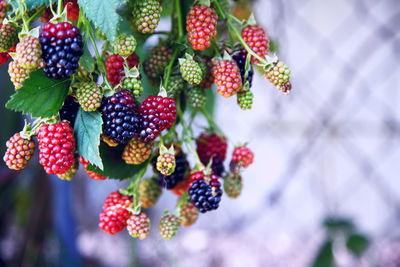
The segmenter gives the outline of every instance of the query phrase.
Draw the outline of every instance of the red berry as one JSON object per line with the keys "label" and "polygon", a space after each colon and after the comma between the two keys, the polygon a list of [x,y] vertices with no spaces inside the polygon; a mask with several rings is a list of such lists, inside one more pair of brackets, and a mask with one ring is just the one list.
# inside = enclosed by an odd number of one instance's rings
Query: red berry
{"label": "red berry", "polygon": [[125,229],[127,225],[127,220],[130,218],[131,214],[127,209],[132,202],[132,198],[128,196],[123,195],[118,192],[112,192],[106,199],[103,205],[103,209],[99,216],[100,218],[99,227],[105,232],[109,234],[114,234],[119,232]]}
{"label": "red berry", "polygon": [[[112,86],[114,86],[118,85],[125,76],[124,67],[124,60],[122,56],[116,54],[112,54],[107,57],[106,64],[106,74],[108,80]],[[132,68],[139,65],[139,57],[134,53],[128,57],[127,60],[129,67]]]}
{"label": "red berry", "polygon": [[204,5],[197,5],[192,8],[189,12],[186,20],[188,35],[189,42],[191,43],[194,50],[204,50],[211,46],[211,39],[216,36],[217,33],[216,28],[218,16],[213,9]]}
{"label": "red berry", "polygon": [[0,66],[8,62],[9,59],[11,58],[8,53],[0,53]]}
{"label": "red berry", "polygon": [[225,97],[229,97],[237,93],[242,87],[242,81],[239,67],[237,65],[234,61],[230,60],[220,60],[217,64],[213,69],[214,82],[218,85],[218,93]]}
{"label": "red berry", "polygon": [[48,174],[62,174],[68,171],[74,163],[74,153],[76,144],[72,128],[68,122],[58,122],[60,123],[48,124],[43,124],[39,129],[37,137],[39,142],[39,162]]}
{"label": "red berry", "polygon": [[197,151],[200,158],[203,164],[207,164],[211,159],[213,157],[219,157],[223,161],[225,160],[227,149],[227,141],[226,137],[219,135],[215,133],[209,133],[205,132],[198,137],[196,141]]}
{"label": "red berry", "polygon": [[149,96],[140,104],[139,109],[140,115],[142,116],[143,128],[140,133],[139,137],[142,141],[147,142],[153,140],[157,137],[160,132],[171,127],[176,118],[176,104],[173,98],[158,96]]}
{"label": "red berry", "polygon": [[188,190],[190,186],[190,182],[191,182],[189,178],[191,176],[188,176],[188,177],[181,181],[173,188],[171,190],[173,193],[180,197],[181,196],[183,196]]}
{"label": "red berry", "polygon": [[91,179],[96,180],[105,180],[108,178],[106,177],[101,175],[93,171],[89,171],[85,168],[91,163],[82,157],[79,157],[79,161],[82,165],[83,166],[85,171]]}
{"label": "red berry", "polygon": [[7,14],[7,0],[0,0],[0,24],[2,24]]}
{"label": "red berry", "polygon": [[[254,25],[250,26],[248,26],[242,30],[242,37],[249,47],[259,56],[263,58],[268,54],[269,45],[269,41],[265,31],[264,29],[258,26]],[[251,56],[251,63],[256,64],[260,61],[256,58]]]}
{"label": "red berry", "polygon": [[232,162],[234,162],[238,163],[242,166],[246,168],[247,167],[253,163],[254,156],[253,152],[247,147],[245,146],[241,146],[235,148],[232,155]]}
{"label": "red berry", "polygon": [[64,6],[66,7],[67,11],[67,18],[72,21],[77,21],[79,17],[79,6],[77,0],[67,0],[65,1],[64,2]]}
{"label": "red berry", "polygon": [[3,159],[9,168],[15,170],[20,170],[24,168],[33,155],[35,146],[33,141],[21,137],[19,132],[15,134],[6,142],[7,150],[3,158]]}

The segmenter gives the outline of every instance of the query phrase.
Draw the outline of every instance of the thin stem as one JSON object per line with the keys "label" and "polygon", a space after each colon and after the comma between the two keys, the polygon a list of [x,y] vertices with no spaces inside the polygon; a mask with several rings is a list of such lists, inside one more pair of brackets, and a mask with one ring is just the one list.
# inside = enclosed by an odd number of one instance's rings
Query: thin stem
{"label": "thin stem", "polygon": [[47,7],[43,6],[39,8],[27,21],[28,25],[29,24],[33,21],[37,19],[45,9]]}
{"label": "thin stem", "polygon": [[176,11],[178,18],[177,16],[178,24],[178,40],[180,41],[183,36],[183,25],[182,12],[180,2],[180,0],[175,0],[175,5]]}
{"label": "thin stem", "polygon": [[57,9],[57,15],[61,15],[63,8],[63,1],[62,0],[58,0]]}
{"label": "thin stem", "polygon": [[232,22],[231,19],[237,19],[237,18],[230,14],[228,16],[225,14],[217,0],[213,0],[214,3],[218,11],[223,19],[227,18],[227,23],[229,27],[233,32],[235,34],[239,41],[243,46],[249,54],[250,54],[256,58],[260,61],[261,65],[267,65],[267,64],[266,60],[255,53],[247,44],[243,39],[241,35]]}

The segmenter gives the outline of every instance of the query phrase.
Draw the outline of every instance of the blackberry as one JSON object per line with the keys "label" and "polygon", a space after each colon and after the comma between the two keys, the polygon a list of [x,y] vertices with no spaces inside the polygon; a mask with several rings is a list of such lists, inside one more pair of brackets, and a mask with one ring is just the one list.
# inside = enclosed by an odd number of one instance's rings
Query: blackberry
{"label": "blackberry", "polygon": [[207,99],[204,89],[200,87],[193,87],[187,92],[187,96],[189,101],[189,104],[194,108],[199,108],[203,107],[206,103]]}
{"label": "blackberry", "polygon": [[247,52],[245,49],[241,49],[233,53],[232,57],[238,66],[239,68],[243,84],[247,81],[249,82],[249,88],[251,88],[254,74],[254,70],[252,66],[253,65],[250,65],[250,69],[248,72],[247,80],[245,79],[246,69],[245,70],[246,62]]}
{"label": "blackberry", "polygon": [[223,164],[224,161],[218,156],[214,156],[212,159],[212,165],[211,167],[213,172],[220,177],[222,176],[225,170],[225,168]]}
{"label": "blackberry", "polygon": [[47,23],[42,26],[42,31],[39,38],[42,48],[42,57],[45,61],[44,71],[49,78],[59,79],[67,79],[75,72],[78,67],[78,62],[80,57],[83,53],[83,46],[82,37],[78,28],[66,22],[56,23],[58,24]]}
{"label": "blackberry", "polygon": [[139,109],[142,121],[142,129],[139,137],[141,141],[148,142],[155,139],[160,132],[171,127],[176,118],[176,103],[173,98],[158,96],[148,96],[145,101],[140,104]]}
{"label": "blackberry", "polygon": [[166,87],[167,95],[170,97],[174,97],[179,94],[182,90],[184,90],[187,85],[187,84],[183,79],[181,75],[176,75],[170,77],[167,88]]}
{"label": "blackberry", "polygon": [[247,90],[246,91],[242,91],[237,93],[237,102],[241,109],[243,110],[247,110],[252,108],[254,95],[253,94],[251,91]]}
{"label": "blackberry", "polygon": [[140,97],[144,89],[142,85],[142,81],[141,81],[140,77],[125,77],[122,83],[122,88],[129,90],[133,92],[134,97]]}
{"label": "blackberry", "polygon": [[154,47],[150,53],[149,57],[144,63],[144,70],[146,74],[148,77],[153,79],[157,78],[163,74],[165,68],[168,64],[172,55],[173,51],[168,46],[164,45],[159,45],[155,47]]}
{"label": "blackberry", "polygon": [[191,85],[198,85],[202,81],[203,75],[202,70],[199,64],[195,61],[191,55],[186,54],[186,58],[181,58],[179,59],[180,69],[180,73],[182,74],[182,78],[186,81]]}
{"label": "blackberry", "polygon": [[201,179],[203,180],[198,180],[193,182],[188,191],[190,198],[190,202],[194,204],[198,208],[201,213],[205,213],[205,212],[217,209],[221,200],[222,192],[220,188],[220,184],[221,183],[217,182],[218,186],[212,186],[206,183],[205,179]]}
{"label": "blackberry", "polygon": [[17,28],[9,24],[3,24],[1,25],[0,26],[0,50],[1,54],[6,52],[18,42],[18,33]]}
{"label": "blackberry", "polygon": [[140,121],[139,114],[137,111],[135,102],[130,91],[128,90],[123,90],[103,100],[102,104],[101,109],[103,120],[103,132],[107,137],[116,142],[120,144],[125,144],[129,142],[135,135],[140,129]]}
{"label": "blackberry", "polygon": [[142,0],[137,2],[133,10],[134,23],[136,28],[139,32],[144,34],[153,33],[157,27],[161,17],[162,8],[160,2],[156,0]]}
{"label": "blackberry", "polygon": [[186,158],[186,155],[181,151],[177,150],[176,152],[178,152],[175,156],[176,164],[175,171],[170,175],[164,175],[159,172],[156,167],[157,158],[155,157],[154,157],[152,162],[154,171],[157,175],[160,186],[170,189],[174,188],[178,183],[184,179],[186,172],[189,168],[189,163]]}
{"label": "blackberry", "polygon": [[65,120],[69,122],[71,126],[75,126],[74,125],[79,107],[79,105],[75,100],[73,96],[69,95],[65,100],[63,106],[59,112],[60,120],[64,121]]}

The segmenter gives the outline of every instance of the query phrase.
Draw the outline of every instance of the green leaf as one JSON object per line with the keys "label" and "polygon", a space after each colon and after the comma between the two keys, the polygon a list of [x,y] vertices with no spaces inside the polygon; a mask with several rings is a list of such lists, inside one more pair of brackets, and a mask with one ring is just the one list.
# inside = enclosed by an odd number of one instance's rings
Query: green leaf
{"label": "green leaf", "polygon": [[335,266],[334,262],[333,251],[333,244],[332,240],[328,239],[321,246],[315,257],[311,266],[314,267],[333,267]]}
{"label": "green leaf", "polygon": [[116,11],[121,2],[120,0],[106,0],[108,1],[100,0],[78,0],[80,7],[82,7],[85,13],[89,20],[93,22],[95,26],[101,30],[107,37],[110,41],[114,40],[117,33],[119,22],[119,16]]}
{"label": "green leaf", "polygon": [[42,70],[38,70],[31,73],[29,78],[23,82],[23,87],[15,92],[11,97],[11,99],[6,103],[6,107],[15,111],[19,111],[25,114],[29,114],[34,117],[38,117],[47,118],[56,115],[62,106],[65,98],[67,96],[70,83],[70,80],[57,80],[48,78]]}
{"label": "green leaf", "polygon": [[79,155],[83,157],[94,165],[103,170],[103,164],[102,159],[100,156],[99,148],[100,142],[100,137],[102,130],[102,120],[100,112],[85,112],[81,107],[77,114],[74,128],[75,130],[75,135],[77,140],[77,144]]}
{"label": "green leaf", "polygon": [[37,7],[45,5],[48,6],[50,5],[50,1],[48,0],[26,0],[26,4],[28,9],[30,10]]}
{"label": "green leaf", "polygon": [[80,59],[79,63],[82,64],[82,65],[87,71],[91,72],[95,71],[94,70],[95,65],[94,60],[86,44],[83,49],[83,54]]}
{"label": "green leaf", "polygon": [[368,237],[360,233],[351,233],[347,238],[346,242],[346,246],[355,256],[360,257],[366,250],[369,247],[370,241]]}
{"label": "green leaf", "polygon": [[101,170],[97,168],[92,164],[88,165],[87,170],[96,172],[97,173],[108,177],[112,179],[122,180],[127,179],[132,177],[145,167],[147,166],[150,159],[140,165],[130,165],[125,163],[121,156],[122,155],[123,147],[119,146],[120,147],[110,147],[103,143],[100,146],[100,154],[103,161],[104,168]]}

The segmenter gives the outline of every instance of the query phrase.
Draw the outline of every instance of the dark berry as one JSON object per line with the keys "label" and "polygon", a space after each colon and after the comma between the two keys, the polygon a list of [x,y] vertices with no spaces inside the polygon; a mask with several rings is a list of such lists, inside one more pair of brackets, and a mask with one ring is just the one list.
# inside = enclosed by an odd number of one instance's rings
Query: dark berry
{"label": "dark berry", "polygon": [[60,118],[62,121],[65,120],[69,122],[71,124],[70,125],[74,126],[76,118],[77,113],[79,108],[79,104],[75,101],[74,97],[68,95],[64,102],[64,104],[60,111],[59,112]]}
{"label": "dark berry", "polygon": [[214,181],[212,183],[208,184],[205,179],[199,180],[194,181],[191,185],[188,191],[190,198],[190,202],[194,204],[198,208],[201,213],[205,213],[205,212],[217,209],[221,200],[222,192],[220,188],[220,183],[214,177]]}
{"label": "dark berry", "polygon": [[240,49],[240,50],[235,52],[232,57],[235,61],[237,64],[239,68],[243,84],[247,81],[249,82],[249,88],[251,88],[252,84],[252,83],[254,72],[253,68],[250,64],[250,69],[248,72],[247,80],[245,80],[245,75],[246,71],[245,67],[246,63],[247,51],[244,49]]}
{"label": "dark berry", "polygon": [[120,144],[125,144],[129,142],[140,130],[140,120],[139,115],[137,111],[135,102],[130,91],[128,90],[123,90],[103,100],[102,104],[101,109],[103,120],[103,134],[112,140]]}
{"label": "dark berry", "polygon": [[83,53],[83,44],[82,37],[78,28],[66,22],[62,22],[55,24],[47,23],[42,26],[42,31],[39,38],[42,48],[42,58],[44,59],[45,63],[44,71],[49,78],[60,79],[67,79],[75,72],[78,67],[78,62],[80,57]]}

